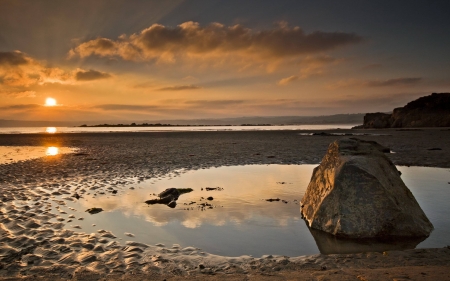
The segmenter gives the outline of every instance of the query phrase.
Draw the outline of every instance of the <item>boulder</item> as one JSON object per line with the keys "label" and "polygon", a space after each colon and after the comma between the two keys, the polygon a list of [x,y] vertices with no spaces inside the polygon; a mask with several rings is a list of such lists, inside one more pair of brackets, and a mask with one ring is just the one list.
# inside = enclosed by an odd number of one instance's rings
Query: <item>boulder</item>
{"label": "boulder", "polygon": [[433,227],[410,191],[403,182],[396,167],[384,154],[380,145],[356,139],[342,139],[331,144],[320,165],[314,169],[312,177],[306,192],[301,201],[301,212],[308,225],[312,228],[324,231],[340,237],[359,238],[418,237],[426,237],[431,233]]}

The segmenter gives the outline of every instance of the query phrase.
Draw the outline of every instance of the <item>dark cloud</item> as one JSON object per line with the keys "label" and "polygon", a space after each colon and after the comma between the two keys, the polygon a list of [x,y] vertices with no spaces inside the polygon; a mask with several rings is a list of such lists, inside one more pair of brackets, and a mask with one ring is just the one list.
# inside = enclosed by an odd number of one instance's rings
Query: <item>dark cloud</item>
{"label": "dark cloud", "polygon": [[391,86],[395,86],[412,85],[421,82],[422,78],[397,78],[393,79],[384,80],[376,81],[369,81],[366,83],[368,87],[380,87]]}
{"label": "dark cloud", "polygon": [[362,66],[362,70],[369,70],[378,69],[382,67],[382,64],[374,63],[376,64],[370,64],[363,67]]}
{"label": "dark cloud", "polygon": [[84,71],[86,70],[77,70],[75,74],[75,80],[80,81],[89,81],[103,79],[110,78],[111,76],[110,74],[94,70],[91,69],[91,70]]}
{"label": "dark cloud", "polygon": [[34,104],[19,104],[15,105],[12,105],[0,107],[0,109],[5,110],[23,110],[34,109],[42,107],[42,105]]}
{"label": "dark cloud", "polygon": [[338,82],[330,84],[326,87],[333,89],[341,88],[362,87],[376,88],[379,87],[395,87],[410,86],[415,85],[421,82],[424,79],[419,77],[412,78],[406,77],[404,78],[398,78],[383,80],[356,80],[354,79],[338,81]]}
{"label": "dark cloud", "polygon": [[181,85],[177,86],[173,86],[165,87],[158,89],[158,91],[177,91],[190,90],[201,89],[202,87],[195,85]]}
{"label": "dark cloud", "polygon": [[101,110],[120,111],[148,111],[160,108],[158,106],[146,105],[137,105],[117,104],[101,104],[103,105],[98,105],[92,108],[103,109]]}
{"label": "dark cloud", "polygon": [[0,52],[0,65],[8,65],[15,66],[27,64],[29,62],[25,55],[21,52],[17,51],[12,51],[14,52]]}
{"label": "dark cloud", "polygon": [[205,108],[212,107],[216,107],[229,106],[234,105],[243,104],[247,102],[246,100],[190,100],[185,102],[186,105],[197,107],[207,107]]}
{"label": "dark cloud", "polygon": [[171,60],[178,55],[218,55],[231,54],[264,58],[283,58],[318,53],[334,49],[345,45],[356,44],[363,41],[362,37],[354,33],[317,31],[310,33],[306,33],[299,27],[290,27],[286,24],[281,24],[271,30],[254,31],[241,25],[227,26],[217,23],[213,23],[204,27],[195,22],[185,22],[173,28],[158,24],[154,24],[140,32],[129,36],[121,36],[116,42],[106,38],[99,38],[80,44],[69,52],[71,56],[87,57],[92,55],[105,56],[118,56],[128,60],[147,60],[156,59]]}

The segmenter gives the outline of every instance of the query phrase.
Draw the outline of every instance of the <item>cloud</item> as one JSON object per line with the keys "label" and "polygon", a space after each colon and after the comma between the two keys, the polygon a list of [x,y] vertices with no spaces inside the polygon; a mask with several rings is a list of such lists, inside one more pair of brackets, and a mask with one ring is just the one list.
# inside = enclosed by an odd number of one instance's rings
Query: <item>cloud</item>
{"label": "cloud", "polygon": [[37,88],[46,84],[73,84],[79,81],[89,81],[108,78],[112,76],[110,74],[94,70],[85,70],[81,69],[71,70],[67,70],[56,67],[48,67],[45,62],[39,61],[19,51],[12,51],[10,52],[0,52],[0,94],[17,98],[26,97],[35,97]]}
{"label": "cloud", "polygon": [[131,88],[138,89],[142,89],[151,88],[155,87],[155,83],[153,82],[141,82],[143,83],[139,83],[137,84],[131,85]]}
{"label": "cloud", "polygon": [[421,82],[422,78],[396,78],[394,79],[383,80],[369,81],[367,82],[367,86],[370,87],[377,87],[396,86],[400,86],[417,84],[417,83]]}
{"label": "cloud", "polygon": [[92,55],[106,56],[111,55],[115,55],[117,50],[116,43],[110,39],[102,38],[97,38],[97,39],[89,41],[80,45],[83,47],[79,47],[74,50],[73,49],[69,51],[69,57],[77,55],[84,57]]}
{"label": "cloud", "polygon": [[185,81],[190,80],[192,80],[190,81],[195,80],[195,81],[199,79],[193,76],[189,75],[190,76],[187,76],[181,79],[183,80],[187,80]]}
{"label": "cloud", "polygon": [[273,29],[258,31],[240,25],[228,26],[218,23],[213,23],[203,27],[197,23],[190,21],[181,24],[175,27],[169,27],[159,24],[154,24],[138,33],[120,36],[116,41],[106,38],[99,38],[82,43],[70,50],[69,57],[77,56],[82,58],[90,56],[110,57],[115,56],[125,60],[144,61],[154,60],[172,62],[181,57],[196,57],[232,55],[242,57],[264,59],[278,59],[289,58],[329,51],[347,45],[357,44],[363,41],[362,37],[354,33],[317,31],[310,33],[306,33],[299,27],[290,27],[286,24],[281,24]]}
{"label": "cloud", "polygon": [[363,67],[362,66],[362,70],[369,70],[378,69],[382,67],[382,64],[376,63],[372,64],[370,64]]}
{"label": "cloud", "polygon": [[41,105],[35,104],[16,104],[18,105],[14,105],[4,106],[0,107],[1,110],[23,110],[34,109],[42,107]]}
{"label": "cloud", "polygon": [[284,86],[285,85],[289,84],[295,81],[299,80],[299,77],[294,75],[292,76],[291,76],[284,78],[277,82],[279,83],[276,84]]}
{"label": "cloud", "polygon": [[89,81],[103,79],[109,78],[112,76],[111,75],[107,73],[94,70],[91,69],[86,71],[80,69],[75,72],[75,80],[80,81]]}
{"label": "cloud", "polygon": [[101,104],[103,105],[98,105],[93,107],[93,108],[105,110],[116,111],[148,111],[160,108],[158,106],[150,105],[137,105],[117,104]]}
{"label": "cloud", "polygon": [[293,82],[297,81],[301,79],[305,79],[314,76],[321,76],[327,73],[333,65],[336,65],[346,60],[343,59],[335,58],[330,56],[321,54],[316,56],[307,56],[301,60],[297,63],[300,68],[298,74],[289,76],[278,81],[277,84],[281,86],[284,86]]}
{"label": "cloud", "polygon": [[361,87],[373,88],[382,87],[399,87],[410,86],[418,84],[422,82],[423,78],[417,77],[409,78],[408,76],[403,78],[397,78],[382,80],[355,80],[357,79],[342,80],[328,85],[327,88],[334,89],[342,88]]}
{"label": "cloud", "polygon": [[29,91],[31,90],[26,91],[22,91],[18,90],[14,91],[4,91],[0,90],[0,94],[7,95],[5,96],[10,96],[16,98],[23,98],[25,97],[32,98],[36,97],[36,91]]}
{"label": "cloud", "polygon": [[36,97],[36,92],[34,91],[22,91],[24,92],[20,92],[14,93],[14,96],[17,98],[28,97],[32,97],[32,98]]}
{"label": "cloud", "polygon": [[0,52],[0,66],[3,65],[7,65],[14,66],[21,65],[29,63],[29,61],[24,54],[18,51],[14,51],[12,52]]}
{"label": "cloud", "polygon": [[226,107],[226,106],[242,104],[250,102],[246,100],[191,100],[177,99],[175,100],[164,100],[161,104],[155,105],[148,105],[126,104],[107,104],[97,105],[91,108],[106,110],[109,111],[165,111],[175,109],[199,108]]}
{"label": "cloud", "polygon": [[181,85],[177,86],[171,86],[160,88],[159,87],[158,91],[177,91],[190,90],[201,89],[202,87],[195,85]]}
{"label": "cloud", "polygon": [[206,108],[213,107],[224,107],[234,105],[243,104],[247,102],[246,100],[190,100],[183,103],[185,104],[192,107]]}

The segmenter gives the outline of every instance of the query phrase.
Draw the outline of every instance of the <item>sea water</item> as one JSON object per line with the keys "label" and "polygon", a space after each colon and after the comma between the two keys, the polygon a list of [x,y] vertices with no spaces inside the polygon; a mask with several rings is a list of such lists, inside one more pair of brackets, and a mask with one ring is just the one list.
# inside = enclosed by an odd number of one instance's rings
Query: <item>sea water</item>
{"label": "sea water", "polygon": [[29,134],[44,133],[48,134],[61,133],[98,133],[121,132],[150,132],[173,131],[255,131],[278,130],[316,130],[341,129],[351,129],[355,124],[323,124],[319,125],[285,125],[281,126],[277,125],[271,126],[197,126],[169,126],[141,127],[137,126],[129,127],[0,127],[0,134]]}

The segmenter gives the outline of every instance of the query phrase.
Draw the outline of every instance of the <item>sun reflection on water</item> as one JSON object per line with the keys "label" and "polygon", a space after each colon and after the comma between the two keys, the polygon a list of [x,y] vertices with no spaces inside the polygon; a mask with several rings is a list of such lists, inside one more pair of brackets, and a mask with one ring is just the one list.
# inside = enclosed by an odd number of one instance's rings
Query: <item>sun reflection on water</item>
{"label": "sun reflection on water", "polygon": [[48,147],[46,151],[46,155],[49,156],[54,156],[58,154],[59,153],[59,149],[56,147]]}
{"label": "sun reflection on water", "polygon": [[55,127],[47,127],[46,130],[46,132],[52,134],[57,132],[57,128]]}

